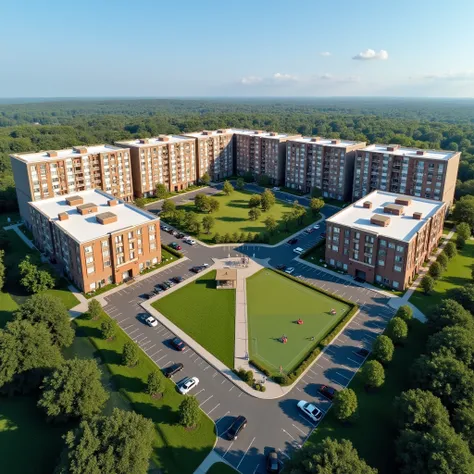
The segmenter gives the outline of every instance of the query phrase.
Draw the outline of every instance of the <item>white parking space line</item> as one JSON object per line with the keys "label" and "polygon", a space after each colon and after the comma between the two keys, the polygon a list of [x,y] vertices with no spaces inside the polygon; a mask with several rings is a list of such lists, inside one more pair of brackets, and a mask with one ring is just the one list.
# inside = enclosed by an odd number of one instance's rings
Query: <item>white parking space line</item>
{"label": "white parking space line", "polygon": [[298,427],[295,425],[293,424],[291,425],[301,433],[304,435],[306,435],[306,433]]}
{"label": "white parking space line", "polygon": [[280,449],[278,449],[279,452],[286,457],[286,458],[291,459],[290,456],[289,456],[284,452]]}
{"label": "white parking space line", "polygon": [[335,374],[336,374],[347,380],[351,380],[351,377],[348,377],[338,372],[335,372]]}
{"label": "white parking space line", "polygon": [[152,359],[153,357],[154,356],[163,350],[164,349],[159,349],[159,350],[155,352],[151,355],[150,356]]}
{"label": "white parking space line", "polygon": [[135,328],[134,330],[128,333],[129,336],[135,332],[140,330],[138,329],[140,328]]}
{"label": "white parking space line", "polygon": [[360,362],[356,361],[353,359],[349,357],[348,356],[348,360],[352,362],[358,364],[356,365],[360,365]]}
{"label": "white parking space line", "polygon": [[226,455],[234,443],[233,440],[230,445],[228,447],[226,451],[222,457],[225,458]]}
{"label": "white parking space line", "polygon": [[208,412],[207,413],[208,417],[210,414],[211,413],[220,406],[220,403],[217,404],[217,405]]}
{"label": "white parking space line", "polygon": [[213,395],[210,396],[199,405],[201,408],[202,406],[202,405],[212,398],[213,398]]}
{"label": "white parking space line", "polygon": [[286,434],[294,441],[296,441],[296,439],[289,433],[284,429],[282,427],[282,431]]}
{"label": "white parking space line", "polygon": [[165,355],[161,357],[154,362],[158,362],[164,358],[168,356],[166,355]]}
{"label": "white parking space line", "polygon": [[250,443],[247,449],[241,459],[237,466],[237,470],[245,457],[250,448],[255,440],[255,436]]}
{"label": "white parking space line", "polygon": [[230,412],[231,411],[227,411],[223,416],[219,418],[218,418],[215,422],[216,427],[218,423],[227,416]]}
{"label": "white parking space line", "polygon": [[205,391],[205,389],[201,389],[200,391],[195,394],[196,397],[201,393],[204,391]]}

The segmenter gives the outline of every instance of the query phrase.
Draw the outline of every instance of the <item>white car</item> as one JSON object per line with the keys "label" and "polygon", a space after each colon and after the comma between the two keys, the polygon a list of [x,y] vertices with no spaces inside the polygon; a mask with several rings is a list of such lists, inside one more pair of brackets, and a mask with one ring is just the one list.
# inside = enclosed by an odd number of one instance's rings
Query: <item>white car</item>
{"label": "white car", "polygon": [[178,386],[178,389],[181,394],[186,395],[188,392],[199,384],[199,379],[196,377],[188,377],[181,381]]}
{"label": "white car", "polygon": [[320,225],[315,225],[314,224],[313,229],[317,229],[315,230],[320,229]]}
{"label": "white car", "polygon": [[314,405],[310,403],[303,400],[300,400],[297,405],[300,410],[312,420],[316,422],[317,422],[321,419],[322,415],[322,411],[320,410]]}
{"label": "white car", "polygon": [[280,188],[278,187],[274,187],[273,186],[272,191],[280,191]]}
{"label": "white car", "polygon": [[289,267],[285,269],[285,273],[290,274],[292,274],[294,271],[295,270],[294,267]]}
{"label": "white car", "polygon": [[186,241],[187,244],[191,245],[195,245],[196,243],[196,241],[194,239],[188,238]]}
{"label": "white car", "polygon": [[158,321],[152,316],[150,316],[146,318],[145,321],[146,324],[151,327],[156,327],[158,325]]}
{"label": "white car", "polygon": [[299,254],[303,253],[303,249],[301,247],[297,247],[293,249],[293,252],[297,254]]}

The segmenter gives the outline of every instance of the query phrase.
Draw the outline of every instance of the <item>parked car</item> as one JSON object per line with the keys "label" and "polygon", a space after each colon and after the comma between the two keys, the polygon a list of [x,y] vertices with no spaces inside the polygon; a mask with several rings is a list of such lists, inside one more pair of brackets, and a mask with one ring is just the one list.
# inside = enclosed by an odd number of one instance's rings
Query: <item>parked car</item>
{"label": "parked car", "polygon": [[181,363],[177,363],[163,369],[163,374],[166,376],[164,377],[170,378],[179,372],[184,368],[184,365]]}
{"label": "parked car", "polygon": [[364,348],[361,348],[355,352],[355,354],[361,357],[366,358],[370,353],[370,351]]}
{"label": "parked car", "polygon": [[170,288],[171,286],[167,281],[160,283],[161,288],[163,288],[163,290],[166,290]]}
{"label": "parked car", "polygon": [[247,419],[243,416],[240,415],[235,419],[230,427],[227,432],[227,436],[229,440],[236,440],[241,431],[247,426]]}
{"label": "parked car", "polygon": [[180,351],[184,351],[184,350],[186,347],[186,345],[180,338],[176,337],[171,340],[171,344],[176,350]]}
{"label": "parked car", "polygon": [[172,278],[172,281],[178,284],[182,282],[183,281],[183,277],[179,276],[177,276]]}
{"label": "parked car", "polygon": [[162,225],[160,226],[161,230],[162,230],[166,232],[170,232],[171,229],[169,227],[165,225]]}
{"label": "parked car", "polygon": [[330,400],[334,400],[333,399],[337,392],[337,390],[333,387],[325,385],[323,385],[319,388],[319,392],[324,396]]}
{"label": "parked car", "polygon": [[175,233],[174,229],[173,229],[169,227],[168,226],[167,231],[168,233],[173,234],[174,231]]}
{"label": "parked car", "polygon": [[293,245],[297,243],[298,241],[298,239],[297,238],[293,238],[287,241],[287,243],[291,245]]}
{"label": "parked car", "polygon": [[295,270],[294,267],[288,267],[283,271],[286,273],[291,275],[294,271]]}
{"label": "parked car", "polygon": [[304,400],[300,400],[297,405],[300,410],[307,416],[312,420],[316,422],[320,420],[322,416],[322,412],[314,405]]}
{"label": "parked car", "polygon": [[183,395],[185,395],[199,384],[199,379],[196,377],[187,377],[182,381],[178,384],[178,388],[179,392]]}
{"label": "parked car", "polygon": [[178,244],[175,242],[173,242],[168,245],[175,250],[179,250],[178,251],[182,249],[182,247]]}
{"label": "parked car", "polygon": [[313,229],[316,230],[320,229],[320,225],[317,224],[313,226]]}
{"label": "parked car", "polygon": [[277,474],[279,473],[281,468],[281,464],[278,458],[278,456],[275,450],[271,450],[267,455],[266,462],[266,468],[267,472],[273,474]]}
{"label": "parked car", "polygon": [[158,321],[152,316],[148,316],[145,320],[145,322],[148,326],[152,327],[156,327],[158,325]]}
{"label": "parked car", "polygon": [[273,186],[272,191],[280,191],[280,188],[278,187],[274,187]]}
{"label": "parked car", "polygon": [[171,279],[167,279],[165,283],[167,283],[169,287],[171,287],[175,286],[175,282]]}
{"label": "parked car", "polygon": [[301,247],[297,247],[293,249],[293,252],[297,254],[299,254],[303,253],[303,249]]}
{"label": "parked car", "polygon": [[193,273],[199,273],[203,271],[203,268],[200,266],[195,266],[190,269]]}
{"label": "parked car", "polygon": [[146,299],[150,299],[154,297],[157,293],[156,294],[154,290],[152,292],[144,294],[144,296]]}
{"label": "parked car", "polygon": [[172,233],[170,234],[176,237],[178,236],[178,231],[174,230],[173,230],[169,233]]}
{"label": "parked car", "polygon": [[195,245],[196,243],[197,242],[193,239],[190,238],[186,240],[186,243],[190,245]]}
{"label": "parked car", "polygon": [[157,295],[161,293],[162,291],[163,293],[163,289],[160,287],[156,286],[152,291],[153,295]]}
{"label": "parked car", "polygon": [[176,236],[178,239],[183,239],[185,236],[183,233],[179,232],[178,232]]}
{"label": "parked car", "polygon": [[304,233],[309,234],[313,233],[314,231],[315,233],[315,229],[312,227],[310,228],[306,228],[304,231]]}
{"label": "parked car", "polygon": [[286,265],[282,264],[278,265],[277,265],[276,269],[280,270],[281,271],[285,271],[287,267]]}

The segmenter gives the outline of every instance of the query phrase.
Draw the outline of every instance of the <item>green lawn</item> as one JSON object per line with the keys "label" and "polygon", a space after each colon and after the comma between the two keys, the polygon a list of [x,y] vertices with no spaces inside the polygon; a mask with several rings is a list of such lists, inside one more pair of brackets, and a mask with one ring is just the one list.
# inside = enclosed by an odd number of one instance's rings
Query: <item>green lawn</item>
{"label": "green lawn", "polygon": [[[247,279],[247,309],[249,324],[249,344],[250,358],[258,362],[274,374],[278,373],[280,365],[286,373],[294,370],[306,356],[349,311],[349,306],[324,294],[296,282],[267,269],[264,269]],[[288,337],[288,342],[284,344],[278,341],[283,334]],[[299,317],[304,321],[304,325],[299,325],[295,322]],[[334,307],[336,314],[331,316],[330,312]]]}
{"label": "green lawn", "polygon": [[213,464],[206,474],[235,474],[239,471],[237,471],[233,468],[227,464],[223,462],[218,462],[214,464]]}
{"label": "green lawn", "polygon": [[193,282],[153,303],[153,307],[179,327],[222,362],[230,368],[234,366],[235,303],[235,290],[216,289],[215,279],[216,271],[211,271]]}
{"label": "green lawn", "polygon": [[[289,212],[293,204],[277,200],[275,205],[267,212],[263,212],[257,221],[251,221],[248,217],[249,208],[248,204],[250,197],[255,193],[233,190],[235,191],[228,196],[222,193],[213,196],[220,202],[219,211],[211,214],[215,220],[215,225],[209,234],[202,232],[195,237],[206,242],[211,242],[215,233],[219,233],[222,236],[227,233],[232,235],[234,232],[241,233],[265,233],[265,226],[262,222],[269,216],[273,217],[280,223],[274,235],[270,236],[270,243],[273,244],[278,242],[308,225],[316,220],[320,217],[314,217],[309,214],[305,216],[304,222],[300,225],[292,223],[286,231],[281,220],[284,213]],[[195,211],[194,203],[192,202],[177,207],[188,211]]]}
{"label": "green lawn", "polygon": [[[449,261],[447,270],[443,272],[442,276],[436,283],[434,291],[429,295],[425,295],[419,286],[415,292],[414,292],[409,301],[413,304],[425,314],[429,313],[435,306],[441,303],[443,299],[449,297],[448,292],[454,288],[465,285],[472,282],[471,274],[471,270],[474,263],[474,240],[468,240],[464,248],[458,251],[458,255]],[[452,239],[454,243],[456,239],[456,233]]]}
{"label": "green lawn", "polygon": [[423,353],[428,332],[426,326],[415,319],[410,326],[410,333],[404,346],[396,348],[393,361],[387,365],[385,372],[386,376],[385,384],[378,390],[366,393],[360,372],[355,377],[349,385],[357,394],[359,407],[356,420],[351,423],[344,424],[335,419],[331,409],[307,442],[316,444],[328,436],[337,439],[349,439],[358,451],[360,456],[366,460],[368,464],[378,469],[379,474],[393,474],[397,472],[395,460],[394,443],[397,434],[393,412],[393,399],[404,390],[410,388],[410,373],[408,369],[416,358]]}
{"label": "green lawn", "polygon": [[183,397],[177,391],[172,381],[165,379],[165,393],[163,399],[154,399],[144,393],[147,378],[149,373],[157,369],[156,365],[144,352],[140,351],[140,361],[137,367],[131,368],[121,365],[121,356],[124,344],[131,339],[118,327],[117,336],[113,341],[106,341],[100,337],[99,329],[104,316],[94,321],[81,316],[75,320],[81,335],[90,338],[96,348],[95,355],[102,359],[111,374],[111,382],[115,388],[128,398],[133,409],[155,422],[156,433],[151,461],[165,474],[181,473],[186,474],[192,474],[201,463],[213,447],[215,439],[213,423],[203,412],[197,429],[187,430],[178,424],[178,409]]}

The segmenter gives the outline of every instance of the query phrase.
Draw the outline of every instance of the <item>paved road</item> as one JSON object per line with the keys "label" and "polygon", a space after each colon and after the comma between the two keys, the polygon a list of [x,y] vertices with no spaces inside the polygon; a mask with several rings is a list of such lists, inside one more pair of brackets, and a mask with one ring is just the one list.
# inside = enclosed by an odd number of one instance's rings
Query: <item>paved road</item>
{"label": "paved road", "polygon": [[[342,388],[348,384],[364,360],[357,352],[361,347],[370,348],[377,334],[381,333],[394,312],[387,304],[388,299],[377,293],[322,271],[294,261],[293,247],[286,244],[271,248],[243,245],[208,248],[199,244],[192,246],[182,244],[185,256],[189,259],[133,285],[128,286],[106,298],[108,305],[104,308],[161,368],[177,362],[182,362],[185,368],[176,377],[176,382],[187,376],[198,376],[200,383],[194,392],[205,412],[215,421],[218,435],[216,450],[219,454],[244,474],[264,473],[264,456],[271,448],[277,450],[283,463],[304,443],[316,425],[298,412],[296,405],[299,400],[304,399],[313,402],[325,412],[329,407],[331,402],[318,393],[318,387],[324,384]],[[174,276],[189,278],[191,266],[212,262],[211,257],[224,258],[230,255],[234,256],[243,254],[269,260],[272,265],[284,264],[295,267],[294,276],[357,303],[360,307],[360,311],[343,332],[329,347],[289,394],[277,400],[264,400],[256,399],[242,391],[189,348],[181,354],[170,347],[169,340],[175,336],[159,323],[154,329],[146,326],[140,321],[144,311],[139,305],[145,293],[149,292],[156,284]],[[248,426],[234,442],[228,441],[224,435],[236,415],[244,415],[249,421]],[[301,234],[297,245],[305,249],[310,247],[320,240],[325,228],[322,224],[319,230],[309,235]],[[166,244],[177,239],[167,233],[162,232],[162,241]],[[330,206],[322,210],[327,216],[338,211]]]}

